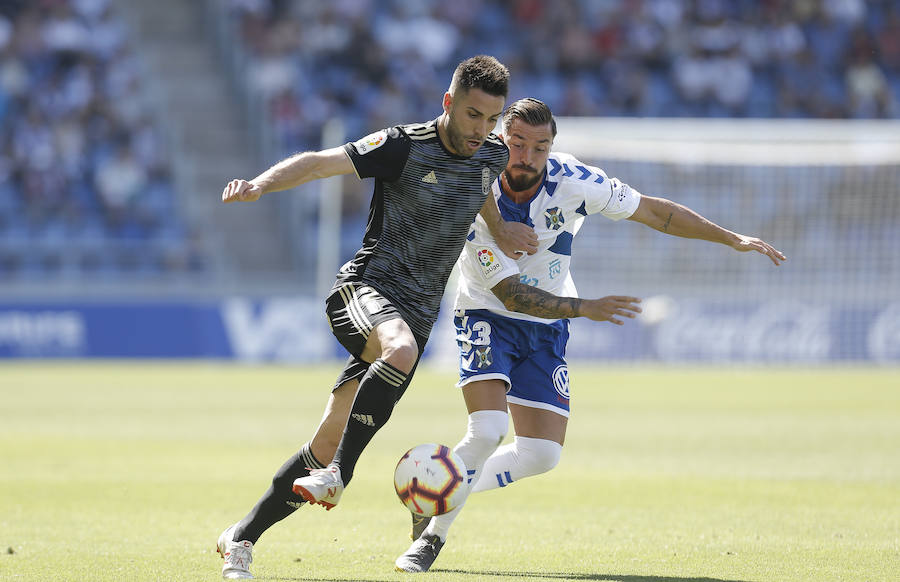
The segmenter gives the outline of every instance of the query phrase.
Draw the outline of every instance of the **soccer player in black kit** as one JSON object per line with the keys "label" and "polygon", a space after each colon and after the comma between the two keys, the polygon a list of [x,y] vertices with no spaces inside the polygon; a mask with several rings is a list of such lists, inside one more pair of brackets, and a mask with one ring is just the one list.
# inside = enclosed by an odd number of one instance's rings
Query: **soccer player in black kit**
{"label": "soccer player in black kit", "polygon": [[459,63],[443,99],[443,115],[426,123],[395,126],[333,149],[297,154],[275,165],[253,180],[232,180],[223,191],[222,202],[255,201],[263,194],[291,188],[311,180],[355,172],[359,178],[376,178],[362,249],[341,268],[326,304],[326,314],[335,336],[351,355],[332,390],[322,421],[311,439],[278,470],[268,490],[244,519],[225,530],[218,540],[218,550],[225,560],[223,578],[253,578],[249,571],[253,545],[267,528],[291,514],[304,502],[317,503],[329,509],[337,503],[364,448],[387,420],[409,383],[436,319],[444,289],[475,215],[481,211],[503,251],[511,254],[536,251],[536,235],[522,225],[503,222],[489,189],[506,165],[510,151],[491,131],[502,114],[508,91],[509,71],[495,58],[481,55]]}

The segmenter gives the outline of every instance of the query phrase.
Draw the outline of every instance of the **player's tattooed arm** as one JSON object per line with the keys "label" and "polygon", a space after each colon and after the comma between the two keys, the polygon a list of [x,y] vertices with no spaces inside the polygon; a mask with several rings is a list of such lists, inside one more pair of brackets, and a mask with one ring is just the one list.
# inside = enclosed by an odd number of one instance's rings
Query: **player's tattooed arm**
{"label": "player's tattooed arm", "polygon": [[494,295],[503,302],[505,308],[509,310],[549,319],[556,318],[570,318],[580,316],[579,310],[582,300],[577,298],[565,297],[559,297],[538,288],[522,283],[516,274],[503,280],[491,289]]}
{"label": "player's tattooed arm", "polygon": [[492,288],[492,292],[500,299],[506,309],[546,319],[557,319],[579,317],[586,317],[595,321],[607,321],[619,325],[625,323],[619,317],[633,318],[642,310],[635,304],[640,302],[640,298],[625,296],[610,296],[597,299],[585,299],[557,296],[535,287],[522,283],[517,275],[513,275],[504,279]]}
{"label": "player's tattooed arm", "polygon": [[729,245],[736,241],[736,234],[712,222],[685,206],[664,198],[657,198],[644,195],[641,199],[639,206],[629,220],[639,222],[663,233],[686,238],[697,238]]}

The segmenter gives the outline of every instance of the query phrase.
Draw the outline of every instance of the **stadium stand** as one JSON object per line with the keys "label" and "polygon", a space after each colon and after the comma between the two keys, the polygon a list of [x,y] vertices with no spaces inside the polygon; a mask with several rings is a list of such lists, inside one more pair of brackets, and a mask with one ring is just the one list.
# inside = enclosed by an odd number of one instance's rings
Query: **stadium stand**
{"label": "stadium stand", "polygon": [[[480,52],[495,54],[514,70],[511,100],[533,94],[548,102],[558,116],[756,117],[768,118],[897,118],[900,114],[900,7],[896,2],[851,0],[757,1],[746,0],[538,1],[337,0],[330,2],[275,0],[206,0],[201,9],[226,23],[218,28],[219,50],[226,57],[232,99],[248,105],[245,123],[259,133],[260,168],[293,151],[320,147],[324,121],[340,117],[348,139],[397,122],[432,118],[449,72],[461,58]],[[173,179],[173,154],[148,102],[156,79],[143,73],[123,15],[151,5],[123,0],[11,0],[0,3],[0,120],[4,129],[0,152],[0,274],[4,280],[121,280],[207,273],[219,258],[201,233],[215,231],[224,219],[205,210],[186,214],[181,208],[185,185]],[[280,260],[276,268],[299,270],[311,268],[316,213],[288,208],[280,230],[294,229],[285,242],[296,247],[294,261]],[[345,180],[343,257],[354,251],[365,222],[369,185]],[[213,35],[212,19],[202,15],[192,24],[195,36]],[[276,253],[264,247],[233,269],[242,270]],[[220,172],[203,184],[205,198],[213,183],[233,177]]]}
{"label": "stadium stand", "polygon": [[0,2],[0,122],[3,126],[0,162],[0,281],[104,280],[143,279],[173,275],[202,275],[208,268],[208,259],[197,245],[191,229],[178,212],[167,148],[146,100],[146,82],[128,40],[128,31],[108,0],[36,0]]}
{"label": "stadium stand", "polygon": [[[726,118],[898,118],[900,106],[900,5],[892,1],[828,0],[802,2],[739,0],[558,1],[520,0],[513,2],[462,0],[457,2],[344,0],[324,3],[277,0],[229,0],[226,5],[235,35],[242,40],[241,70],[249,76],[244,89],[263,105],[273,157],[319,146],[323,121],[333,117],[343,118],[348,139],[394,123],[436,117],[436,97],[445,90],[445,80],[458,60],[480,52],[498,55],[513,71],[510,100],[535,95],[547,102],[558,116],[624,116]],[[368,203],[367,186],[345,182],[345,217],[350,225],[341,248],[344,258],[355,251]],[[310,215],[308,229],[315,229],[315,215]]]}
{"label": "stadium stand", "polygon": [[889,1],[831,0],[797,2],[734,0],[559,1],[522,0],[508,3],[472,0],[458,2],[342,0],[325,3],[266,0],[230,0],[232,14],[252,61],[250,86],[263,93],[275,115],[278,135],[288,150],[317,141],[317,126],[332,113],[349,119],[349,135],[403,119],[427,118],[434,114],[434,95],[443,92],[444,72],[465,56],[480,52],[496,54],[515,71],[511,99],[538,94],[561,116],[629,116],[874,118],[898,116],[897,90],[900,85],[900,6]]}
{"label": "stadium stand", "polygon": [[[513,72],[510,99],[538,96],[561,118],[560,147],[649,193],[681,201],[719,223],[766,238],[791,258],[783,269],[709,245],[698,258],[696,241],[675,240],[636,226],[589,221],[579,237],[575,271],[582,293],[634,293],[648,298],[646,317],[622,330],[573,323],[572,357],[621,360],[796,362],[853,361],[897,362],[900,357],[900,257],[900,148],[900,3],[895,0],[509,0],[200,0],[0,0],[0,299],[0,357],[221,357],[247,360],[319,361],[342,354],[321,317],[321,298],[339,264],[358,248],[371,196],[371,183],[350,177],[310,184],[247,206],[218,203],[222,186],[233,177],[249,177],[292,152],[334,145],[389,125],[436,118],[449,73],[459,60],[477,53],[495,54]],[[452,329],[430,344],[454,360]],[[683,160],[695,147],[715,155]]]}

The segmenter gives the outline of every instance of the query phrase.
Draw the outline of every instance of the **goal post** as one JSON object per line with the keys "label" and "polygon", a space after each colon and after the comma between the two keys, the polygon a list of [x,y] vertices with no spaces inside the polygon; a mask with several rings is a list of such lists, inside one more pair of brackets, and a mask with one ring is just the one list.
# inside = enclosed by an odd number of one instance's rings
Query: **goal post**
{"label": "goal post", "polygon": [[628,294],[650,299],[636,337],[577,322],[585,343],[573,345],[575,355],[613,354],[615,346],[634,356],[678,360],[822,361],[853,360],[900,361],[900,121],[560,118],[554,148],[602,169],[646,195],[664,197],[684,205],[728,229],[764,239],[789,257],[780,268],[758,253],[739,254],[724,246],[667,236],[637,223],[613,223],[600,217],[588,218],[573,247],[572,271],[581,296]]}
{"label": "goal post", "polygon": [[[613,222],[596,215],[588,218],[573,245],[572,272],[581,297],[630,294],[644,298],[644,314],[620,327],[575,318],[566,357],[573,360],[686,362],[691,363],[794,363],[875,362],[900,365],[900,121],[729,120],[560,118],[554,148],[606,171],[646,195],[664,197],[687,206],[725,228],[764,239],[789,257],[780,268],[758,253],[738,253],[723,245],[668,236],[631,221]],[[434,361],[455,361],[451,284],[425,356]],[[338,211],[318,214],[318,226],[333,238],[320,242],[320,252],[310,254],[321,274],[336,270],[334,249],[343,225]]]}

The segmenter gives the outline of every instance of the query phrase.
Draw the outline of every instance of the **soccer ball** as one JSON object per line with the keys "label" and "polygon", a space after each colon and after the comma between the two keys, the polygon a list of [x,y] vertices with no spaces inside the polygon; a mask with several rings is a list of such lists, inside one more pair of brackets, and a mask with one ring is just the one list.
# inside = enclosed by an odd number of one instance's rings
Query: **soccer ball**
{"label": "soccer ball", "polygon": [[446,446],[438,444],[422,444],[411,449],[402,456],[396,467],[394,477],[395,490],[402,503],[412,512],[421,516],[429,517],[446,513],[453,510],[465,499],[468,490],[466,465],[461,458]]}

